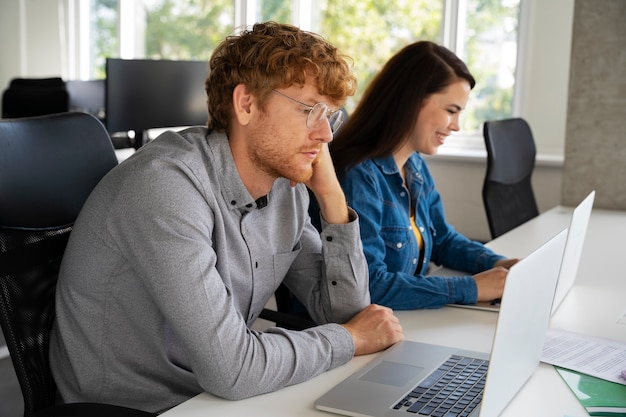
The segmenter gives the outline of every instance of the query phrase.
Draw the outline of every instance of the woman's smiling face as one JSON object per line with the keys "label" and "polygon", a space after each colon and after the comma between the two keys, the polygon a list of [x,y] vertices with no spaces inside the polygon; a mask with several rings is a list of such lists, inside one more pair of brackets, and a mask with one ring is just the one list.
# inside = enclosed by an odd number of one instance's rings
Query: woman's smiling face
{"label": "woman's smiling face", "polygon": [[413,130],[408,139],[406,145],[414,151],[425,154],[432,155],[436,153],[439,146],[443,144],[446,138],[453,131],[459,131],[459,120],[460,112],[465,108],[471,89],[469,84],[466,80],[461,79],[449,85],[444,91],[434,94],[426,99],[420,111]]}

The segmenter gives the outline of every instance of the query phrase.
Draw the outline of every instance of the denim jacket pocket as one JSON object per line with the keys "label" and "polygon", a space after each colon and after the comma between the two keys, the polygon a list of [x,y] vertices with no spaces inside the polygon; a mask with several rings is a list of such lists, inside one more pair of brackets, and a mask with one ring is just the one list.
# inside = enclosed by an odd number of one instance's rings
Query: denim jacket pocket
{"label": "denim jacket pocket", "polygon": [[380,232],[386,248],[385,261],[389,272],[403,272],[412,274],[415,270],[419,256],[416,240],[411,227],[383,227]]}

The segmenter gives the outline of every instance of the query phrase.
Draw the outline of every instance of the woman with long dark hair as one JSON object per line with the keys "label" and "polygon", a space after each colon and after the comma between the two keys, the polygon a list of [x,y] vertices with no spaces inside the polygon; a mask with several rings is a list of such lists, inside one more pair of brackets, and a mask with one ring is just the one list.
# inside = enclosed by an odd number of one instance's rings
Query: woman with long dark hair
{"label": "woman with long dark hair", "polygon": [[[433,155],[451,132],[459,130],[459,116],[466,104],[475,80],[463,62],[448,49],[429,41],[420,41],[407,46],[391,58],[371,83],[350,118],[331,143],[331,154],[349,204],[359,213],[362,240],[369,267],[371,301],[397,309],[435,308],[451,303],[471,304],[501,297],[508,268],[518,260],[501,257],[479,242],[469,240],[446,222],[442,202],[431,175],[421,154]],[[451,277],[426,276],[431,262],[470,274]]]}

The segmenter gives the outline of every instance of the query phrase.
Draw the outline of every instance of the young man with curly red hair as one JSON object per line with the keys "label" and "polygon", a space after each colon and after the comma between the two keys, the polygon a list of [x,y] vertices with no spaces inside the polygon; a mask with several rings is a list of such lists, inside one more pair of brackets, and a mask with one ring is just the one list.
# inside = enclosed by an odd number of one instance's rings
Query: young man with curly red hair
{"label": "young man with curly red hair", "polygon": [[[178,133],[167,131],[111,171],[96,187],[75,224],[62,265],[57,291],[57,315],[51,343],[51,366],[63,401],[94,401],[118,404],[155,412],[166,410],[204,391],[229,399],[245,398],[302,382],[349,361],[353,356],[378,351],[402,339],[402,330],[391,309],[370,304],[367,264],[363,255],[356,213],[347,206],[327,149],[340,120],[339,108],[355,90],[356,81],[345,58],[323,38],[292,26],[267,22],[225,40],[212,54],[206,86],[210,119],[207,127],[193,127]],[[284,283],[307,308],[318,325],[301,332],[274,327],[262,332],[250,328],[280,283]],[[320,203],[323,228],[319,234],[307,214],[309,200],[307,186]]]}

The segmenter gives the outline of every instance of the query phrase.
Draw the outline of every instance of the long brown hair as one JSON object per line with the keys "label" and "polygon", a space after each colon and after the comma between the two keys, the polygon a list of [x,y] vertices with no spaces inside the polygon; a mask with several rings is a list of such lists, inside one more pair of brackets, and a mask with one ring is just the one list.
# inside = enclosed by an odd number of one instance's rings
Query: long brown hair
{"label": "long brown hair", "polygon": [[340,177],[353,166],[368,159],[389,156],[400,147],[413,128],[415,121],[424,102],[430,95],[440,92],[459,79],[467,79],[472,89],[476,83],[464,62],[448,49],[430,41],[419,41],[405,47],[394,55],[384,66],[369,85],[356,108],[330,145],[334,165]]}

